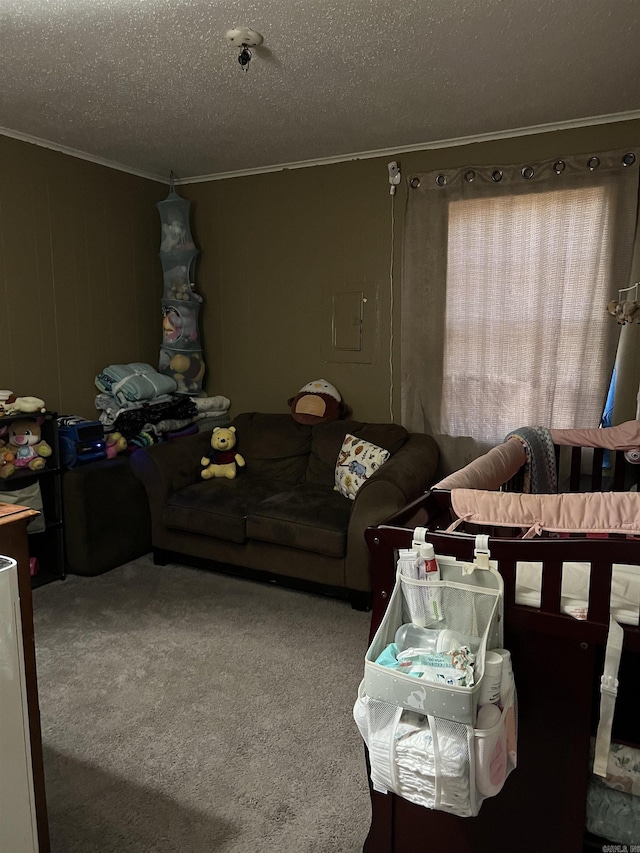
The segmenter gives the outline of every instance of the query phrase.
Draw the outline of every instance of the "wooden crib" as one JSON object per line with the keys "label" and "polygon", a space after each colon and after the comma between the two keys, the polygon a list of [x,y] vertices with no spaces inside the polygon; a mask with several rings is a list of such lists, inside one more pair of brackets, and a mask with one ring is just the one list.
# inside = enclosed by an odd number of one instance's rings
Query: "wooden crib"
{"label": "wooden crib", "polygon": [[[485,801],[477,818],[462,818],[420,807],[400,797],[371,790],[372,820],[363,853],[561,853],[602,850],[607,841],[585,831],[586,799],[590,775],[589,746],[597,724],[600,697],[599,686],[608,629],[612,564],[640,565],[640,541],[622,536],[597,539],[572,534],[571,538],[542,537],[522,540],[520,530],[479,530],[463,523],[454,533],[443,533],[454,518],[449,491],[435,488],[386,521],[367,530],[366,537],[373,559],[373,603],[371,639],[382,620],[395,580],[397,550],[410,547],[415,526],[428,528],[436,553],[472,560],[476,532],[489,533],[491,557],[497,559],[505,590],[504,644],[511,652],[518,697],[518,765],[497,797]],[[624,625],[625,638],[612,740],[638,746],[640,730],[635,700],[640,649],[640,627]],[[566,451],[569,455],[569,490],[584,490],[586,477],[593,489],[624,489],[635,476],[620,453],[611,453],[611,467],[603,477],[602,452],[594,450],[591,474],[585,475],[581,448],[566,448],[556,456],[560,468]],[[580,621],[561,612],[562,563],[568,561],[591,563],[587,618]],[[540,608],[516,604],[516,562],[531,561],[543,563]]]}

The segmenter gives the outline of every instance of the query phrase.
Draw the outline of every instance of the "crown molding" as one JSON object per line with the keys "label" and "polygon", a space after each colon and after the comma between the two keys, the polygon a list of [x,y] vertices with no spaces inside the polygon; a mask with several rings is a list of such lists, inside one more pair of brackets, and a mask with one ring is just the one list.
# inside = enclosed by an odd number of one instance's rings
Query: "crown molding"
{"label": "crown molding", "polygon": [[586,118],[519,128],[464,137],[459,137],[390,148],[359,152],[316,159],[285,163],[276,165],[197,176],[175,180],[175,185],[207,182],[310,167],[328,165],[359,160],[395,156],[403,153],[461,146],[490,141],[569,129],[640,119],[640,110],[628,112],[590,117]]}
{"label": "crown molding", "polygon": [[[403,146],[343,154],[327,157],[217,173],[175,179],[175,186],[229,179],[283,171],[335,164],[353,161],[393,156],[410,152],[462,146],[491,141],[557,131],[640,119],[640,110],[621,113],[588,117],[581,119],[550,123],[482,134],[426,142]],[[17,131],[0,126],[0,135],[12,138],[149,180],[167,185],[167,177],[148,172]]]}
{"label": "crown molding", "polygon": [[94,163],[112,169],[164,184],[168,184],[167,176],[163,177],[97,156],[24,133],[6,128],[0,126],[0,135],[45,148],[79,159]]}

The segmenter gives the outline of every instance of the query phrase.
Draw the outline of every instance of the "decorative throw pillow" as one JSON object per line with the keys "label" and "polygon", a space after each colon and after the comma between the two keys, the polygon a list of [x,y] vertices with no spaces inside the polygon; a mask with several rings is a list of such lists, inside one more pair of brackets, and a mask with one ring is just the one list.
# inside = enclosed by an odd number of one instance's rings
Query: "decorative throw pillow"
{"label": "decorative throw pillow", "polygon": [[387,450],[372,443],[356,437],[351,434],[347,434],[344,439],[343,444],[338,456],[335,471],[335,489],[348,499],[354,500],[357,492],[366,480],[389,458],[390,454]]}

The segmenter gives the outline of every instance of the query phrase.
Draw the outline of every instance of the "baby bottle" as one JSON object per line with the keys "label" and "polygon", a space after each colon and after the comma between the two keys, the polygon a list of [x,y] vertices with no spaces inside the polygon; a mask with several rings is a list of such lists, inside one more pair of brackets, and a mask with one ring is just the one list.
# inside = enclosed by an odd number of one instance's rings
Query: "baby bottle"
{"label": "baby bottle", "polygon": [[395,635],[395,641],[400,652],[411,648],[424,650],[429,653],[448,652],[458,649],[462,646],[467,646],[472,652],[476,652],[480,645],[480,638],[465,635],[449,630],[428,629],[414,623],[405,623],[398,628]]}

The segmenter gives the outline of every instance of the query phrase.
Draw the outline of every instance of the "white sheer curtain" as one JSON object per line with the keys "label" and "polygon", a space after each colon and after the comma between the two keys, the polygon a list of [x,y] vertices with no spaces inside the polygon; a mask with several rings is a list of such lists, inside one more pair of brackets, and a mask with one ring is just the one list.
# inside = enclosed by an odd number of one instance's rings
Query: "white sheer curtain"
{"label": "white sheer curtain", "polygon": [[520,426],[591,427],[599,424],[615,357],[619,328],[605,307],[629,281],[638,203],[638,152],[623,151],[497,168],[479,167],[411,175],[404,233],[402,301],[402,419],[407,428],[434,434],[442,451],[444,473],[459,468]]}

